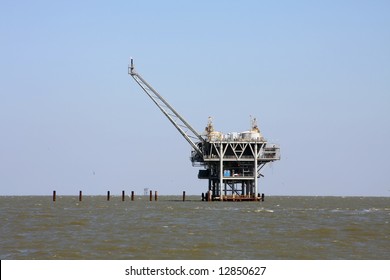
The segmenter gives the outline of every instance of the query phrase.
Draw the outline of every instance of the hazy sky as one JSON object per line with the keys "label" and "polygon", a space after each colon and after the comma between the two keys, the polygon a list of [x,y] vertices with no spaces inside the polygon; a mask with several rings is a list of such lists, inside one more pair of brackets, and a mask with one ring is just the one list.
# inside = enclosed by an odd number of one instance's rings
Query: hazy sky
{"label": "hazy sky", "polygon": [[0,6],[0,195],[50,195],[53,189],[59,194],[105,194],[107,190],[119,195],[121,190],[141,192],[147,187],[162,194],[199,194],[207,190],[207,180],[197,180],[198,168],[193,168],[189,159],[191,147],[162,114],[127,73],[129,57],[133,57],[139,73],[150,83],[201,133],[209,116],[213,117],[215,129],[225,133],[249,130],[251,115],[257,117],[261,131],[269,141],[280,144],[282,159],[264,168],[265,177],[260,180],[260,191],[268,195],[321,195],[390,196],[390,112],[390,1],[95,1],[14,1],[2,0]]}

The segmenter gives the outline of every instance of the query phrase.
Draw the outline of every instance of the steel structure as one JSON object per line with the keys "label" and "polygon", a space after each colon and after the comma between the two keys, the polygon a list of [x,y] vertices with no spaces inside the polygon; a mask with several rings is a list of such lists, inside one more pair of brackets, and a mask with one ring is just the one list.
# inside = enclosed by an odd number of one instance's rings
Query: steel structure
{"label": "steel structure", "polygon": [[239,133],[233,132],[234,133],[225,134],[215,131],[210,117],[204,134],[200,134],[150,85],[135,71],[133,59],[131,59],[128,72],[168,119],[176,128],[192,147],[191,158],[193,166],[203,167],[198,174],[198,179],[208,179],[208,190],[205,200],[218,200],[241,201],[246,200],[255,201],[262,200],[263,196],[260,196],[258,186],[258,178],[262,176],[260,172],[263,167],[268,163],[280,159],[280,149],[278,145],[267,143],[266,139],[262,136],[259,129],[255,118],[251,120],[251,126],[250,130]]}

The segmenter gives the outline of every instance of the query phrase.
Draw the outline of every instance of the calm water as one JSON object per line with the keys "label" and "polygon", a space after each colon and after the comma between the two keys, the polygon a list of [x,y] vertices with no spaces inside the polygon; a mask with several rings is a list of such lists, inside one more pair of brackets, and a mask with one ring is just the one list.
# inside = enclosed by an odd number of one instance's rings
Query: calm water
{"label": "calm water", "polygon": [[147,197],[140,197],[135,201],[122,202],[120,197],[113,197],[107,202],[105,196],[84,196],[82,202],[78,202],[78,197],[57,197],[57,202],[52,202],[50,196],[20,196],[18,197],[0,197],[0,259],[7,259],[386,259],[390,259],[390,198],[320,197],[266,197],[266,202],[205,202],[197,201],[198,197],[190,197],[191,201],[182,202],[179,197],[160,197],[158,201],[149,202]]}

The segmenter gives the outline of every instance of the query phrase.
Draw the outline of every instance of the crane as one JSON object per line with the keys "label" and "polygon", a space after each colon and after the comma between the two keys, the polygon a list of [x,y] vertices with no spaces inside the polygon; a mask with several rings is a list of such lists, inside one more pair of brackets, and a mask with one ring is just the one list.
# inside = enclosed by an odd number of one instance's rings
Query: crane
{"label": "crane", "polygon": [[133,59],[131,58],[129,67],[128,68],[128,73],[138,84],[151,99],[162,112],[169,120],[192,147],[196,152],[198,157],[203,158],[203,153],[200,147],[203,146],[198,143],[202,143],[206,140],[174,109],[150,84],[149,84],[142,78],[140,74],[135,71]]}
{"label": "crane", "polygon": [[225,134],[215,131],[210,117],[204,135],[200,134],[135,70],[133,59],[131,59],[128,68],[128,73],[137,83],[192,147],[191,158],[193,166],[201,166],[205,169],[199,170],[198,179],[208,179],[208,189],[207,196],[202,195],[206,200],[259,201],[264,200],[264,195],[258,194],[258,178],[263,177],[260,171],[266,164],[280,159],[280,149],[278,145],[274,144],[268,144],[267,140],[261,134],[255,118],[251,119],[251,126],[250,130],[239,133],[235,132]]}

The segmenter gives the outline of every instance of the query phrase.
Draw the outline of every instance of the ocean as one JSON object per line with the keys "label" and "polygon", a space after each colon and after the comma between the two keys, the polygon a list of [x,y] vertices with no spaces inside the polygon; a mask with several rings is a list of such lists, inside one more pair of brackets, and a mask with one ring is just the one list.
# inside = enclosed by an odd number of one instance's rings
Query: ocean
{"label": "ocean", "polygon": [[335,259],[364,260],[390,259],[390,197],[298,197],[276,196],[266,197],[265,202],[202,202],[199,197],[189,196],[184,203],[179,196],[160,196],[158,201],[149,201],[149,196],[139,196],[132,202],[128,196],[124,202],[119,195],[107,201],[105,196],[84,196],[82,202],[75,196],[58,196],[54,203],[51,196],[1,196],[0,201],[0,259],[5,260],[74,260],[122,260],[133,259],[176,260],[193,259],[204,260],[213,259],[224,260],[228,259],[237,260],[331,260]]}

